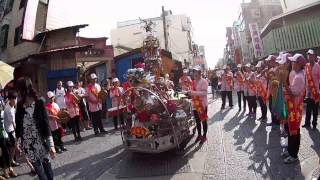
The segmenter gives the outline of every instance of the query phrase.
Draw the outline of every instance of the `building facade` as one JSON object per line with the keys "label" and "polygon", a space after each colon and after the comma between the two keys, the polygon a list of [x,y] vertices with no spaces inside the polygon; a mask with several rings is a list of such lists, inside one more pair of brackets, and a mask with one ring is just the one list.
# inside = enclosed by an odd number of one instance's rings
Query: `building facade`
{"label": "building facade", "polygon": [[268,23],[271,18],[282,13],[282,9],[281,4],[279,0],[253,0],[248,3],[240,3],[240,10],[238,18],[234,23],[232,27],[238,29],[239,33],[239,41],[241,52],[241,62],[245,63],[252,62],[260,57],[255,57],[254,49],[251,36],[250,29],[250,24],[257,23],[257,28],[260,32],[263,27]]}
{"label": "building facade", "polygon": [[282,8],[284,13],[295,10],[297,10],[297,9],[305,7],[307,5],[309,5],[319,2],[319,0],[280,0]]}
{"label": "building facade", "polygon": [[45,96],[47,90],[53,90],[58,80],[62,80],[64,81],[77,79],[77,73],[76,52],[80,51],[84,51],[90,46],[80,46],[77,41],[77,36],[79,29],[86,27],[88,25],[81,25],[62,27],[63,21],[60,25],[57,20],[57,29],[52,24],[50,29],[47,28],[48,16],[54,16],[53,12],[48,13],[48,9],[51,9],[49,1],[45,0],[2,0],[0,5],[4,10],[1,17],[0,26],[1,30],[0,39],[0,59],[5,62],[15,67],[15,79],[24,76],[30,77],[34,85],[34,88],[43,96]]}
{"label": "building facade", "polygon": [[[172,53],[173,58],[181,62],[186,62],[192,64],[193,58],[192,42],[191,38],[192,34],[192,27],[190,18],[185,15],[173,15],[168,11],[165,16],[166,27],[167,49],[169,51]],[[114,48],[115,56],[125,53],[133,49],[142,47],[142,44],[145,37],[145,29],[143,28],[145,24],[138,19],[136,20],[131,20],[122,22],[118,22],[117,28],[111,31],[111,43]],[[151,20],[153,24],[153,31],[159,40],[160,42],[160,46],[162,49],[166,49],[165,43],[165,39],[163,21],[163,17],[157,17],[155,18],[146,19],[147,21]]]}
{"label": "building facade", "polygon": [[296,9],[292,9],[280,15],[276,16],[270,20],[268,24],[262,29],[261,36],[264,46],[264,50],[266,55],[271,54],[275,54],[279,52],[284,50],[292,52],[296,52],[305,53],[306,49],[313,48],[319,55],[320,53],[320,13],[320,1],[315,2],[311,1],[302,1],[306,3],[303,5],[296,6]]}

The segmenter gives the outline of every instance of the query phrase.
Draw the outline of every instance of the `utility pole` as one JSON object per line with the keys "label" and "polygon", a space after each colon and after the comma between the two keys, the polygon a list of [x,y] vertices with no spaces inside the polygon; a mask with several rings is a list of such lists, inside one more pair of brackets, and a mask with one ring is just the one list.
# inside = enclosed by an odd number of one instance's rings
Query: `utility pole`
{"label": "utility pole", "polygon": [[168,51],[168,42],[167,31],[166,22],[165,15],[164,6],[162,6],[162,16],[163,24],[164,36],[165,46],[165,50]]}

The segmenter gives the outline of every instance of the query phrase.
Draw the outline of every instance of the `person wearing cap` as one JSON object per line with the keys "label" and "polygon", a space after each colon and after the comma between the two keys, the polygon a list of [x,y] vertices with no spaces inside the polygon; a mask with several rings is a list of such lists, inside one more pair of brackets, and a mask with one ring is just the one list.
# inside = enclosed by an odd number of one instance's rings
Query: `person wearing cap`
{"label": "person wearing cap", "polygon": [[[208,118],[207,113],[208,101],[207,97],[208,89],[208,84],[207,80],[203,79],[201,75],[201,66],[198,65],[193,68],[193,77],[194,79],[191,86],[191,90],[188,91],[188,93],[192,98],[192,103],[194,110],[194,116],[196,121],[196,125],[198,134],[196,141],[200,141],[200,143],[204,143],[207,139],[207,132],[208,126],[207,122]],[[202,135],[201,128],[201,124],[203,129],[203,133]]]}
{"label": "person wearing cap", "polygon": [[269,126],[275,125],[279,125],[280,123],[276,116],[273,112],[273,105],[275,100],[274,99],[275,93],[272,91],[273,87],[272,85],[278,82],[277,71],[278,65],[276,61],[277,57],[273,55],[269,55],[265,60],[266,63],[268,67],[267,74],[268,93],[269,97],[268,102],[269,100],[269,111],[271,115],[272,122],[267,124]]}
{"label": "person wearing cap", "polygon": [[252,73],[252,68],[251,64],[248,63],[245,67],[246,71],[245,81],[246,83],[246,98],[248,102],[249,111],[248,116],[251,118],[255,118],[256,114],[257,105],[256,100],[256,94],[257,88],[255,83],[256,81],[255,73],[253,71]]}
{"label": "person wearing cap", "polygon": [[230,67],[228,66],[224,66],[224,71],[222,75],[221,76],[221,90],[222,104],[221,109],[222,111],[225,107],[226,101],[226,96],[228,97],[229,103],[230,108],[234,107],[233,106],[232,92],[233,84],[233,74],[230,70]]}
{"label": "person wearing cap", "polygon": [[99,96],[100,90],[101,92],[101,87],[97,82],[97,77],[95,73],[91,73],[93,74],[90,74],[91,81],[87,87],[86,92],[87,101],[89,106],[89,110],[95,135],[97,135],[100,133],[106,133],[106,131],[104,129],[102,121],[102,108],[101,99]]}
{"label": "person wearing cap", "polygon": [[61,153],[62,151],[66,151],[68,150],[64,147],[64,143],[63,143],[61,134],[59,130],[59,125],[57,121],[59,119],[58,114],[58,113],[60,110],[60,109],[57,103],[55,103],[55,97],[53,92],[52,91],[48,91],[47,94],[47,96],[49,100],[45,107],[47,111],[49,120],[49,126],[51,130],[54,143],[55,147],[57,153]]}
{"label": "person wearing cap", "polygon": [[70,119],[68,123],[72,130],[75,140],[76,141],[81,141],[82,139],[81,135],[80,134],[80,109],[78,103],[79,103],[79,99],[75,96],[73,92],[74,84],[72,81],[68,81],[67,84],[68,87],[65,96],[65,101],[67,106],[67,110],[71,119]]}
{"label": "person wearing cap", "polygon": [[317,125],[318,114],[319,102],[320,98],[319,93],[320,67],[318,63],[315,62],[317,58],[315,53],[314,50],[310,49],[307,53],[307,58],[308,62],[305,67],[306,85],[307,83],[306,94],[306,105],[307,103],[306,110],[305,122],[302,127],[306,128],[310,128],[311,122],[311,116],[313,116],[313,119],[312,124],[314,129],[316,129]]}
{"label": "person wearing cap", "polygon": [[183,69],[183,74],[179,79],[179,84],[182,91],[186,91],[190,90],[190,88],[192,81],[191,79],[188,75],[188,69]]}
{"label": "person wearing cap", "polygon": [[265,73],[263,70],[264,68],[263,62],[261,61],[259,61],[256,66],[257,72],[256,80],[257,82],[257,95],[261,111],[261,115],[263,115],[257,120],[267,120],[267,106],[266,104],[268,99],[266,98],[268,97],[267,92],[267,81]]}
{"label": "person wearing cap", "polygon": [[57,83],[57,87],[54,92],[55,96],[56,103],[59,105],[60,109],[66,109],[66,105],[64,95],[65,97],[66,90],[64,89],[62,81],[58,81]]}
{"label": "person wearing cap", "polygon": [[238,103],[239,111],[241,111],[241,103],[242,105],[241,101],[243,100],[243,105],[244,111],[246,108],[246,100],[244,94],[244,75],[241,68],[242,68],[241,64],[238,64],[237,67],[237,71],[234,78],[234,82],[236,93],[237,91]]}
{"label": "person wearing cap", "polygon": [[288,128],[289,132],[288,137],[288,142],[287,153],[281,155],[284,159],[284,163],[289,164],[298,161],[298,155],[300,144],[300,127],[302,116],[304,100],[304,94],[306,87],[306,79],[303,69],[306,62],[305,58],[300,54],[296,54],[292,57],[288,57],[289,60],[292,61],[292,70],[294,74],[289,77],[289,84],[285,83],[285,98],[287,106],[287,110],[289,115],[287,123],[288,123]]}
{"label": "person wearing cap", "polygon": [[[120,82],[118,78],[114,78],[112,81],[112,85],[113,85],[110,90],[110,97],[112,101],[112,105],[113,109],[115,107],[122,106],[123,104],[123,102],[121,98],[121,94],[125,92],[124,91],[122,87],[120,86]],[[119,129],[118,128],[118,116],[116,115],[113,116],[113,121],[115,130]],[[119,117],[121,125],[122,124],[124,124],[124,118],[122,113],[119,113],[120,117]],[[118,114],[117,112],[116,114]]]}
{"label": "person wearing cap", "polygon": [[75,84],[75,86],[73,92],[79,99],[79,105],[80,111],[81,116],[80,116],[83,128],[84,128],[87,130],[93,129],[89,126],[89,124],[90,119],[87,107],[87,103],[84,97],[85,97],[86,92],[84,88],[82,86],[82,81],[77,81]]}

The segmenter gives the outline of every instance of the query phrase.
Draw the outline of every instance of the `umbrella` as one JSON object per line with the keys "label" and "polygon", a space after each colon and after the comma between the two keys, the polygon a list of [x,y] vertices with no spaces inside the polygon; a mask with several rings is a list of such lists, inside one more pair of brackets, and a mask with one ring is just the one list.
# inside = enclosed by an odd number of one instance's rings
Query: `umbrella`
{"label": "umbrella", "polygon": [[11,66],[1,61],[0,62],[0,88],[4,88],[6,85],[6,84],[10,82],[13,78],[14,67]]}

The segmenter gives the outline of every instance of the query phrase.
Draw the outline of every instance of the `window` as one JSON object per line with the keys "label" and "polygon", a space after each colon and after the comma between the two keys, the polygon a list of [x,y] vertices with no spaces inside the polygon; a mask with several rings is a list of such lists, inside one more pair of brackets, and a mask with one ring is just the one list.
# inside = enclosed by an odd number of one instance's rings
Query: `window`
{"label": "window", "polygon": [[20,9],[26,6],[27,0],[21,0],[20,3],[19,9]]}
{"label": "window", "polygon": [[5,25],[3,25],[1,29],[0,38],[0,47],[4,49],[7,47],[7,41],[8,37],[9,25],[7,24]]}
{"label": "window", "polygon": [[20,26],[15,29],[14,46],[15,46],[23,42],[22,37],[22,26]]}

